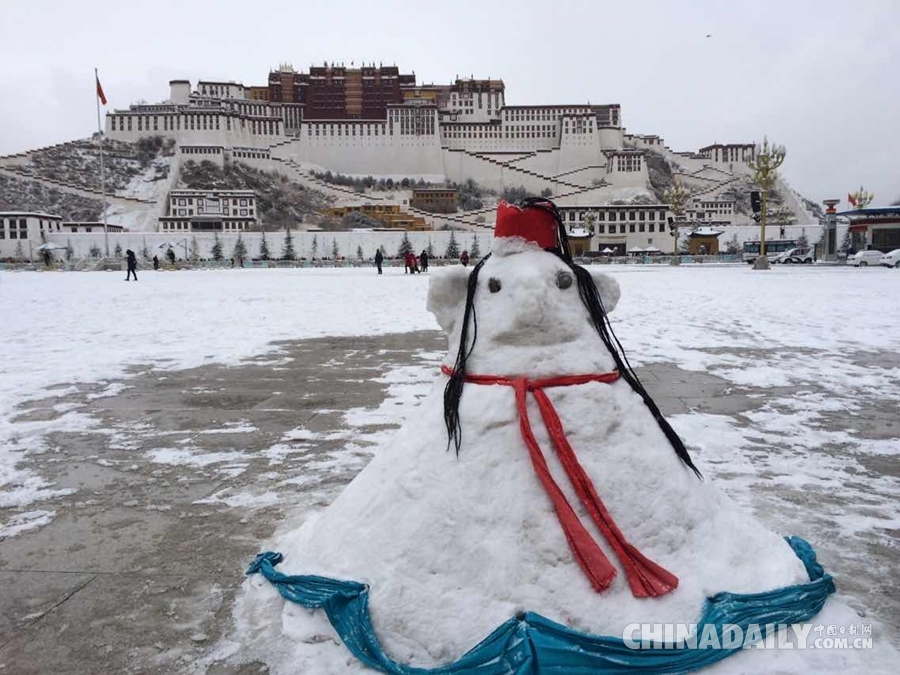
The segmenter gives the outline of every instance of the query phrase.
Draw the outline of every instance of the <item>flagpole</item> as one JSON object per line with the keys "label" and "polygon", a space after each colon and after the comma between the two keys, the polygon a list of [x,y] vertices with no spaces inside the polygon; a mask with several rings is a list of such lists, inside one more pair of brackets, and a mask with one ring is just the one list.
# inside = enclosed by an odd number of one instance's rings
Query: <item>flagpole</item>
{"label": "flagpole", "polygon": [[97,88],[99,80],[97,68],[95,68],[95,95],[97,102],[97,113],[98,135],[100,166],[101,189],[102,197],[104,234],[105,252],[105,257],[109,257],[108,227],[107,220],[107,204],[105,190],[105,178],[103,148],[103,131],[101,126],[100,105],[100,97]]}

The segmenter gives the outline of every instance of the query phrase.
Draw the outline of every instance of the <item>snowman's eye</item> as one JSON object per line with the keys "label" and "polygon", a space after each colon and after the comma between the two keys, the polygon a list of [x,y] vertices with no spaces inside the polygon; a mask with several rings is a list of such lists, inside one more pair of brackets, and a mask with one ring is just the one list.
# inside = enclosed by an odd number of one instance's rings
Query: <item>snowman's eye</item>
{"label": "snowman's eye", "polygon": [[573,277],[571,273],[563,271],[557,273],[556,281],[557,285],[560,289],[567,289],[572,285],[573,281]]}
{"label": "snowman's eye", "polygon": [[490,278],[488,283],[488,287],[491,293],[495,293],[499,292],[501,288],[501,283],[497,278]]}

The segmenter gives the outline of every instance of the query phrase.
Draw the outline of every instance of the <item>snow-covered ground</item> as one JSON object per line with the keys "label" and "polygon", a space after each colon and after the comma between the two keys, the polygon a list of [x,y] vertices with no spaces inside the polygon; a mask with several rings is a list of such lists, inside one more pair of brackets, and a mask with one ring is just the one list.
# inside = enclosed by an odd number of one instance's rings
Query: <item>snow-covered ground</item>
{"label": "snow-covered ground", "polygon": [[[897,478],[866,472],[862,458],[900,455],[900,434],[867,434],[869,410],[900,410],[900,339],[900,275],[893,270],[810,267],[783,268],[760,274],[742,266],[615,267],[605,269],[619,280],[623,296],[613,315],[615,328],[634,366],[671,362],[683,369],[708,372],[740,386],[769,392],[760,408],[740,415],[712,415],[695,409],[671,420],[690,446],[700,448],[701,462],[735,499],[755,510],[780,531],[810,535],[802,520],[807,509],[825,510],[831,527],[811,534],[850,539],[854,534],[896,531],[900,525]],[[96,429],[97,421],[76,411],[65,411],[53,421],[12,422],[18,405],[46,394],[48,386],[58,394],[76,382],[106,381],[128,375],[129,366],[151,364],[160,369],[179,369],[215,362],[234,364],[270,350],[272,341],[331,335],[370,335],[438,328],[425,306],[427,275],[408,277],[395,268],[378,278],[371,269],[282,269],[143,273],[138,283],[123,283],[120,273],[0,273],[0,507],[16,510],[0,522],[7,537],[47,524],[55,514],[41,507],[42,500],[60,492],[54,485],[16,464],[23,454],[42,450],[44,436],[54,431]],[[836,429],[825,422],[839,412],[860,424]],[[186,460],[180,454],[157,455],[151,461],[171,464]],[[795,509],[785,509],[784,493],[798,495]],[[829,500],[803,501],[803,494],[830,494]],[[393,405],[373,414],[398,415]]]}
{"label": "snow-covered ground", "polygon": [[[437,328],[424,306],[426,279],[405,277],[394,268],[378,279],[372,270],[295,270],[140,273],[139,282],[124,282],[121,273],[0,273],[0,484],[0,507],[23,507],[57,493],[40,478],[15,467],[22,452],[42,450],[44,436],[54,431],[92,429],[97,422],[71,410],[55,420],[10,424],[16,406],[54,385],[103,381],[122,376],[130,365],[151,364],[159,368],[181,369],[213,362],[234,363],[266,351],[273,340],[342,335],[369,335]],[[54,394],[66,391],[57,387]]]}
{"label": "snow-covered ground", "polygon": [[[129,365],[146,364],[175,370],[214,362],[235,363],[268,350],[272,341],[332,335],[368,335],[438,328],[425,306],[427,275],[409,276],[390,268],[382,278],[366,269],[243,270],[143,273],[138,283],[124,282],[120,273],[0,273],[0,345],[0,488],[7,492],[22,479],[12,468],[23,441],[21,427],[14,432],[8,423],[15,407],[50,386],[112,379],[124,375]],[[759,415],[758,426],[774,434],[791,433],[817,415],[838,406],[852,410],[869,396],[900,403],[900,371],[876,354],[900,352],[900,276],[891,270],[812,267],[778,268],[762,275],[743,267],[689,266],[680,267],[607,267],[622,285],[622,299],[613,316],[617,330],[634,365],[668,361],[688,370],[706,370],[740,385],[797,388],[784,397],[786,410]],[[70,412],[54,422],[32,423],[35,438],[60,425],[87,425],[91,423]],[[824,439],[803,434],[805,443],[849,442],[846,437]],[[897,449],[891,442],[873,443],[888,452]],[[872,353],[871,363],[860,363],[860,353]],[[806,384],[816,384],[817,393],[803,394]],[[13,502],[22,505],[32,499],[24,494]],[[11,501],[0,491],[0,506]]]}

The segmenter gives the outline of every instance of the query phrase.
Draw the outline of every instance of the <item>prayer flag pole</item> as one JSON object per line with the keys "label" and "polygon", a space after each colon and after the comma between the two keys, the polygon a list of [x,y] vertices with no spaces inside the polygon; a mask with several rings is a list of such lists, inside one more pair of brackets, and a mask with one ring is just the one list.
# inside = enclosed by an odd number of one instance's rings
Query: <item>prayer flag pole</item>
{"label": "prayer flag pole", "polygon": [[98,143],[99,143],[100,173],[102,201],[103,209],[102,213],[104,229],[105,257],[109,257],[108,227],[107,220],[107,203],[105,191],[105,177],[103,147],[103,130],[101,124],[100,103],[106,104],[106,98],[99,80],[97,69],[95,67],[95,74],[97,105]]}

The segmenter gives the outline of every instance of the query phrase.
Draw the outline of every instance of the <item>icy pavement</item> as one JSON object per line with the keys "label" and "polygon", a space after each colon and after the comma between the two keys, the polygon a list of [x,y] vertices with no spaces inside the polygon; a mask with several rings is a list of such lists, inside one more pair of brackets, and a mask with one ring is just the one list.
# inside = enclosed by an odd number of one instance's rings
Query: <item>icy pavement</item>
{"label": "icy pavement", "polygon": [[300,521],[330,502],[433,385],[443,345],[439,334],[428,332],[383,337],[327,338],[280,344],[275,352],[234,367],[209,366],[163,373],[144,369],[133,374],[125,386],[83,385],[27,404],[14,427],[76,414],[92,422],[47,434],[43,451],[29,454],[24,467],[58,488],[43,496],[40,510],[12,512],[0,544],[0,672],[168,672],[189,670],[231,626],[231,603],[246,566],[279,523]]}
{"label": "icy pavement", "polygon": [[[0,274],[0,581],[0,666],[14,672],[74,670],[133,671],[189,670],[189,664],[232,672],[244,654],[230,638],[232,599],[248,557],[332,499],[429,387],[443,346],[436,333],[409,333],[435,326],[423,307],[427,277],[374,276],[370,270],[250,270],[226,272],[144,273],[139,284],[123,284],[115,274]],[[900,275],[892,270],[793,268],[760,275],[743,268],[610,268],[624,291],[613,321],[630,357],[710,476],[778,532],[801,535],[813,542],[850,604],[864,613],[900,629],[900,588],[891,573],[898,568],[900,416]],[[325,335],[367,337],[282,342]]]}

